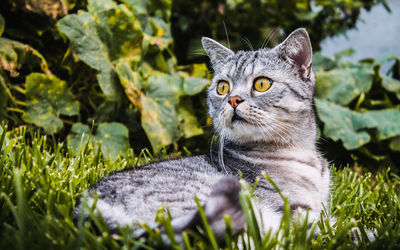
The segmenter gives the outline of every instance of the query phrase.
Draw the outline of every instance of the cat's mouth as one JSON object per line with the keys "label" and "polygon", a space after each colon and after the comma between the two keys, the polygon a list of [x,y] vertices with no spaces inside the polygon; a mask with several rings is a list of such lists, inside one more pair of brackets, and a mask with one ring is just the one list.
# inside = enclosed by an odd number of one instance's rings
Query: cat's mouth
{"label": "cat's mouth", "polygon": [[236,122],[247,122],[247,121],[235,112],[234,113],[232,117],[231,123]]}

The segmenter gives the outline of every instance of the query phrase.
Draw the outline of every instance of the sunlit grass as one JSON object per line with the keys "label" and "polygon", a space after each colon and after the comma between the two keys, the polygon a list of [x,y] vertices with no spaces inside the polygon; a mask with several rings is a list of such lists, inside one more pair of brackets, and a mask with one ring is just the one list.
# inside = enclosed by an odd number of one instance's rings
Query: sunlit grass
{"label": "sunlit grass", "polygon": [[[86,145],[78,155],[73,155],[60,144],[50,146],[45,136],[29,133],[23,128],[6,132],[6,128],[2,127],[0,134],[0,235],[0,249],[77,249],[84,248],[93,249],[136,248],[159,248],[214,249],[220,247],[208,225],[199,229],[200,233],[186,232],[182,235],[174,235],[170,223],[170,218],[161,211],[157,217],[158,222],[165,228],[165,233],[145,227],[149,236],[148,241],[144,239],[134,240],[132,228],[123,228],[120,235],[110,233],[102,218],[91,216],[90,222],[79,219],[74,222],[72,216],[77,200],[82,192],[111,172],[146,163],[152,160],[152,156],[146,153],[136,156],[130,151],[125,158],[110,162],[104,160],[99,150]],[[307,222],[301,221],[293,223],[287,206],[278,233],[262,233],[255,217],[256,211],[252,207],[250,201],[252,189],[243,183],[240,196],[247,222],[247,230],[237,237],[233,236],[229,227],[230,219],[226,218],[228,229],[225,235],[227,249],[242,248],[273,249],[277,248],[288,249],[348,249],[361,248],[394,249],[400,247],[399,202],[399,177],[386,170],[373,175],[369,173],[357,174],[349,169],[339,170],[332,167],[334,185],[331,206],[321,214],[321,219],[309,231]],[[367,229],[374,232],[377,239],[370,243],[365,234]],[[360,228],[356,234],[357,241],[351,240],[350,231],[356,227]],[[330,224],[327,214],[333,215],[337,219],[335,224]],[[316,238],[312,231],[320,232]],[[93,214],[93,208],[88,208],[89,213]]]}

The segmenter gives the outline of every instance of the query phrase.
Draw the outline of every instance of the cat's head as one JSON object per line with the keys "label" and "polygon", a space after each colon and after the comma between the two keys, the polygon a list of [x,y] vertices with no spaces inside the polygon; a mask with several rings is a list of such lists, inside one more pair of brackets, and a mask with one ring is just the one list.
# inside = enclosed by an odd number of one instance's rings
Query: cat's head
{"label": "cat's head", "polygon": [[291,145],[304,142],[308,136],[315,140],[315,122],[312,104],[315,80],[315,76],[312,69],[312,50],[309,36],[305,29],[297,29],[289,35],[287,39],[277,46],[271,49],[263,48],[256,51],[240,51],[236,53],[213,40],[203,37],[202,42],[203,46],[211,61],[214,72],[214,76],[208,92],[208,99],[209,113],[216,131],[227,140],[242,144],[262,142],[269,142],[281,145]]}

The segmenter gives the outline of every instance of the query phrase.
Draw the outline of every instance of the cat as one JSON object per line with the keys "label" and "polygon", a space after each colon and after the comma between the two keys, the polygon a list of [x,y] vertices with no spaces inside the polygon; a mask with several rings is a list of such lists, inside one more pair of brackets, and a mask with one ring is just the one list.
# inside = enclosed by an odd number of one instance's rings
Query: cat
{"label": "cat", "polygon": [[[103,217],[113,232],[118,232],[118,227],[143,223],[155,226],[154,221],[157,210],[165,204],[169,209],[172,216],[172,224],[177,234],[201,224],[194,197],[195,194],[203,204],[206,216],[218,239],[224,236],[225,229],[224,214],[231,217],[233,232],[238,232],[245,228],[245,220],[239,200],[240,186],[238,180],[239,173],[246,182],[253,185],[258,177],[259,182],[255,190],[255,204],[261,215],[259,219],[264,231],[278,228],[282,217],[284,203],[277,190],[261,175],[266,172],[283,194],[288,197],[292,214],[296,219],[303,211],[308,211],[309,222],[317,219],[324,205],[328,203],[330,183],[330,172],[327,162],[318,151],[316,145],[316,125],[313,104],[314,85],[316,80],[312,67],[312,47],[307,31],[301,28],[292,32],[282,43],[271,49],[263,48],[256,51],[240,51],[236,53],[210,38],[202,37],[203,47],[210,59],[214,74],[208,93],[207,103],[214,128],[219,137],[219,147],[211,149],[209,154],[158,162],[141,167],[117,172],[106,177],[91,188],[86,201],[89,205],[93,204],[95,194],[100,194],[95,208]],[[82,209],[77,205],[76,214]]]}

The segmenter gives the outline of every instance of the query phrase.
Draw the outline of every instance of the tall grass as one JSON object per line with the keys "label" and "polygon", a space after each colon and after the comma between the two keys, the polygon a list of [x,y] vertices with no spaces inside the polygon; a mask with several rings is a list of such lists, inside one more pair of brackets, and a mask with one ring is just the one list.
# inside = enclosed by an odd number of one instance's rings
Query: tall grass
{"label": "tall grass", "polygon": [[[74,222],[72,216],[77,200],[83,191],[110,173],[131,166],[142,165],[152,160],[151,155],[145,153],[135,156],[131,150],[125,158],[110,162],[104,160],[99,149],[85,145],[78,155],[73,155],[61,144],[51,144],[44,135],[26,131],[24,127],[14,130],[8,130],[2,125],[0,132],[0,249],[120,249],[142,248],[147,249],[158,248],[215,249],[220,247],[207,224],[196,233],[187,231],[182,235],[174,235],[170,222],[171,218],[160,209],[157,219],[164,229],[164,234],[159,229],[153,230],[144,226],[148,233],[148,240],[133,238],[133,228],[122,228],[119,235],[111,233],[102,219],[93,215],[93,208],[87,208],[92,215],[90,222],[79,219]],[[318,222],[308,231],[308,223],[304,221],[292,222],[288,207],[282,220],[279,233],[262,232],[255,218],[257,211],[252,208],[250,200],[252,188],[242,182],[241,200],[247,220],[247,230],[236,237],[231,234],[229,218],[226,218],[227,226],[225,249],[274,249],[278,248],[289,249],[352,249],[357,248],[396,249],[400,248],[399,184],[400,178],[390,172],[389,168],[374,175],[370,173],[360,174],[346,168],[342,170],[332,167],[333,181],[331,206],[326,208]],[[368,239],[366,230],[374,232],[376,239],[372,243]],[[360,229],[355,232],[356,241],[351,239],[351,232],[356,227]],[[329,216],[337,218],[335,223],[330,223]]]}

